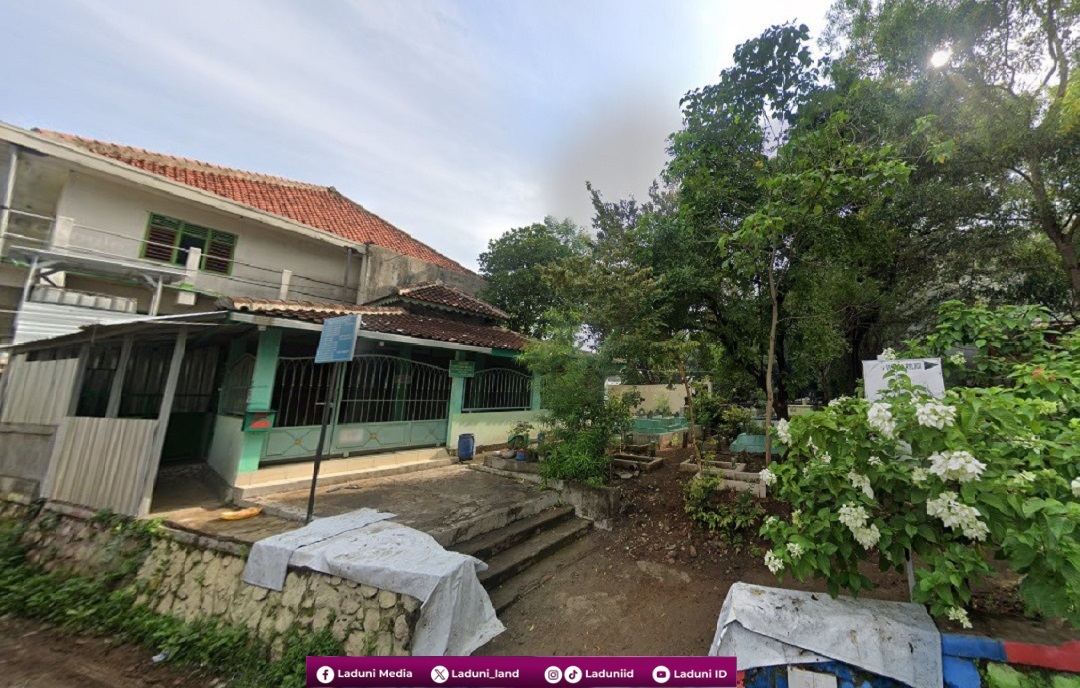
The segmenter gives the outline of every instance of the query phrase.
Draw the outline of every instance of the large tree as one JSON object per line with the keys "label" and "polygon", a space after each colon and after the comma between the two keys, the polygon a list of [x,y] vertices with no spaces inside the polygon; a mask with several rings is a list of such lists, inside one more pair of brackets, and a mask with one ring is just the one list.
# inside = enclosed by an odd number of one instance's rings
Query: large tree
{"label": "large tree", "polygon": [[[951,176],[970,179],[974,187],[993,195],[997,207],[993,223],[1038,229],[1049,241],[1071,289],[1073,310],[1080,307],[1080,88],[1076,68],[1080,47],[1080,3],[1066,0],[839,0],[833,8],[831,34],[848,67],[906,95],[933,118],[937,132],[954,146],[949,163]],[[987,220],[981,208],[955,227],[960,232]]]}
{"label": "large tree", "polygon": [[588,247],[588,238],[568,219],[559,221],[549,215],[543,222],[510,230],[498,238],[489,241],[488,248],[479,258],[481,274],[488,281],[481,297],[508,312],[511,316],[509,326],[515,330],[537,337],[542,336],[546,330],[545,311],[560,304],[560,295],[543,277],[544,268],[558,265],[582,254]]}

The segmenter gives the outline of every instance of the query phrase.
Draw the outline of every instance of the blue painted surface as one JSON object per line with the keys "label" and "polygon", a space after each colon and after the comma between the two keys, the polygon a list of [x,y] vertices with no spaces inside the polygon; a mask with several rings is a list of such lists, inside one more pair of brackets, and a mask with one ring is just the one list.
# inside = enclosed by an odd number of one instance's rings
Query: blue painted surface
{"label": "blue painted surface", "polygon": [[465,433],[460,435],[459,434],[457,449],[459,459],[468,460],[473,458],[475,449],[475,438],[473,433]]}
{"label": "blue painted surface", "polygon": [[[908,688],[908,686],[896,680],[853,668],[841,662],[830,661],[828,662],[791,665],[809,671],[831,674],[838,678],[838,688]],[[787,664],[747,670],[744,684],[745,688],[788,688],[787,673]]]}
{"label": "blue painted surface", "polygon": [[359,322],[359,317],[354,314],[338,317],[328,318],[324,321],[315,357],[315,363],[347,362],[353,360]]}
{"label": "blue painted surface", "polygon": [[979,673],[973,661],[966,658],[950,656],[943,656],[943,681],[946,688],[981,688],[981,679]]}
{"label": "blue painted surface", "polygon": [[942,648],[944,656],[948,656],[997,661],[1006,661],[1006,655],[1003,642],[989,638],[974,636],[965,636],[942,634]]}

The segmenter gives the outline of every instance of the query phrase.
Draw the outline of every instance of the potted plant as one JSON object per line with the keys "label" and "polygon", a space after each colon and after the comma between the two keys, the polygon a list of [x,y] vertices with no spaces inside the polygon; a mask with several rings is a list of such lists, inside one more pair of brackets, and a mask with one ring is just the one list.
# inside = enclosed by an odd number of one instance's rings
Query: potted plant
{"label": "potted plant", "polygon": [[531,424],[520,420],[511,430],[511,435],[508,440],[509,448],[515,451],[515,458],[519,461],[525,461],[527,457],[526,449],[530,443],[529,432],[532,428]]}

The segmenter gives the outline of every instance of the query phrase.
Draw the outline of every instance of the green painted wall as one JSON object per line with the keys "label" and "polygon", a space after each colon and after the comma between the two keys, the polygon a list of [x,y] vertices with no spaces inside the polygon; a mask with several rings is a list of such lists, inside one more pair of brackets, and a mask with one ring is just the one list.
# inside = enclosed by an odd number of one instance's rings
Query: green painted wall
{"label": "green painted wall", "polygon": [[[261,331],[258,346],[247,408],[248,411],[261,411],[270,409],[278,363],[282,332],[280,328],[268,328]],[[245,432],[244,435],[238,473],[252,472],[258,469],[267,433],[263,432]]]}
{"label": "green painted wall", "polygon": [[534,427],[530,434],[534,439],[536,435],[536,426],[541,412],[531,411],[511,411],[472,413],[451,413],[450,424],[453,434],[447,437],[447,446],[452,449],[456,449],[459,434],[474,433],[476,445],[480,446],[506,443],[514,425],[521,421],[533,423]]}

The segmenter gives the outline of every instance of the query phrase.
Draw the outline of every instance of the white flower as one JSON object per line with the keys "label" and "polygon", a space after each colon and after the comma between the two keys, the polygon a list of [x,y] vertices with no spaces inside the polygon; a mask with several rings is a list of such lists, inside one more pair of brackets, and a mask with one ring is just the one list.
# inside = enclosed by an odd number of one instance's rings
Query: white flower
{"label": "white flower", "polygon": [[985,464],[975,459],[972,454],[966,451],[947,451],[929,456],[931,462],[930,471],[944,480],[956,480],[960,482],[967,482],[978,478],[985,468]]}
{"label": "white flower", "polygon": [[802,513],[801,509],[795,509],[792,513],[791,517],[792,519],[792,524],[797,528],[801,527],[801,517]]}
{"label": "white flower", "polygon": [[1072,479],[1071,486],[1071,490],[1074,497],[1080,498],[1080,477]]}
{"label": "white flower", "polygon": [[778,522],[778,519],[774,516],[770,516],[765,519],[764,526],[768,527],[772,526]]}
{"label": "white flower", "polygon": [[812,455],[817,453],[818,449],[814,442],[812,437],[809,437],[807,445]]}
{"label": "white flower", "polygon": [[777,480],[777,476],[767,468],[761,470],[759,474],[760,482],[767,486],[774,484]]}
{"label": "white flower", "polygon": [[861,489],[871,500],[875,497],[868,477],[853,470],[848,472],[848,478],[856,489]]}
{"label": "white flower", "polygon": [[781,558],[776,555],[773,551],[767,551],[764,557],[765,566],[775,575],[784,568],[784,564]]}
{"label": "white flower", "polygon": [[878,402],[871,405],[868,411],[867,420],[870,427],[887,439],[893,439],[895,432],[895,421],[892,416],[889,403]]}
{"label": "white flower", "polygon": [[978,519],[982,515],[976,508],[960,503],[955,492],[947,491],[941,493],[938,497],[927,502],[927,512],[929,516],[940,518],[945,526],[953,530],[959,527],[966,537],[973,540],[983,540],[989,532],[988,527]]}
{"label": "white flower", "polygon": [[868,462],[870,465],[879,466],[883,463],[880,457],[876,456],[877,455],[873,455],[869,457]]}
{"label": "white flower", "polygon": [[912,474],[912,482],[916,484],[922,484],[927,480],[929,476],[929,472],[924,468],[918,466],[913,469]]}
{"label": "white flower", "polygon": [[839,519],[841,523],[852,529],[863,526],[868,518],[868,514],[866,510],[863,506],[848,503],[841,506],[839,513]]}
{"label": "white flower", "polygon": [[880,539],[880,533],[877,525],[870,525],[869,527],[865,527],[852,531],[855,538],[863,548],[868,550],[873,548],[877,544]]}
{"label": "white flower", "polygon": [[967,611],[958,607],[953,607],[947,610],[947,618],[960,624],[963,628],[968,629],[972,628]]}
{"label": "white flower", "polygon": [[876,525],[867,525],[868,513],[864,507],[848,503],[841,506],[839,513],[839,520],[851,530],[857,542],[865,548],[869,550],[877,544],[880,538],[880,532]]}
{"label": "white flower", "polygon": [[787,551],[793,559],[797,559],[799,557],[803,554],[803,550],[802,546],[798,543],[793,542],[789,542],[786,546]]}
{"label": "white flower", "polygon": [[790,433],[789,422],[785,419],[780,419],[775,426],[777,436],[784,445],[790,446],[792,442],[792,438]]}
{"label": "white flower", "polygon": [[962,352],[957,352],[948,357],[949,362],[957,366],[965,366],[967,361],[965,356]]}
{"label": "white flower", "polygon": [[897,355],[893,348],[890,347],[883,350],[881,354],[881,360],[897,360]]}
{"label": "white flower", "polygon": [[927,427],[933,427],[940,430],[953,425],[955,421],[956,411],[954,407],[934,401],[923,404],[916,404],[916,416],[920,425]]}
{"label": "white flower", "polygon": [[852,397],[846,396],[841,396],[834,399],[829,402],[828,406],[833,407],[837,406],[850,399]]}
{"label": "white flower", "polygon": [[829,452],[823,452],[819,458],[822,464],[831,464],[832,458]]}

